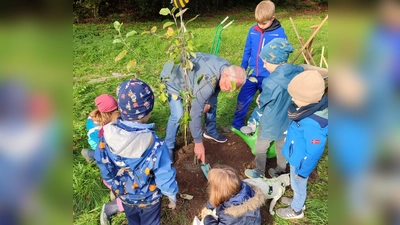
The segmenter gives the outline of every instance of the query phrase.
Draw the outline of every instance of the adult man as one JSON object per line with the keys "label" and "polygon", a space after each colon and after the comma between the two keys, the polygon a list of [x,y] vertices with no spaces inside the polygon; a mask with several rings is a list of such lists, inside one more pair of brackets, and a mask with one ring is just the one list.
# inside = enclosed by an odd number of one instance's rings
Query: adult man
{"label": "adult man", "polygon": [[[193,70],[187,70],[186,82],[190,91],[195,98],[191,102],[191,108],[190,112],[191,120],[189,125],[195,145],[194,150],[197,157],[204,163],[205,161],[205,149],[202,140],[202,133],[205,138],[221,143],[227,142],[227,138],[216,130],[216,119],[217,99],[219,91],[232,91],[232,81],[236,84],[236,88],[240,88],[246,81],[246,73],[241,67],[232,65],[226,60],[216,56],[204,53],[196,53],[196,58],[192,58]],[[185,82],[183,70],[179,64],[174,66],[173,62],[167,62],[164,67],[161,73],[161,78],[165,81],[168,94],[168,101],[170,106],[171,112],[167,125],[165,141],[169,150],[172,162],[174,159],[174,155],[173,150],[175,146],[176,136],[179,126],[179,120],[183,115],[182,99],[179,93],[180,90],[185,91]],[[202,114],[205,113],[205,126],[206,130],[204,135],[202,131]]]}

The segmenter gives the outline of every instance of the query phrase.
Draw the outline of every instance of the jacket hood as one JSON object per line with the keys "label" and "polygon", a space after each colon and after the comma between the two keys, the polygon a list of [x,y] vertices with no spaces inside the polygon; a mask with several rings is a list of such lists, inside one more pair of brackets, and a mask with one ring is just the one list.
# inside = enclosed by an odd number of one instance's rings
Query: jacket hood
{"label": "jacket hood", "polygon": [[[126,158],[140,158],[145,151],[145,150],[149,148],[152,142],[153,134],[152,132],[149,132],[149,128],[154,124],[142,124],[130,122],[125,122],[124,124],[120,123],[110,123],[104,126],[104,137],[112,153]],[[144,129],[133,129],[132,127],[139,125],[144,127]],[[120,126],[124,126],[125,130]],[[129,130],[130,127],[133,130]]]}
{"label": "jacket hood", "polygon": [[280,22],[276,19],[274,19],[272,23],[268,28],[264,29],[264,30],[259,27],[257,23],[255,26],[255,30],[256,30],[262,33],[269,31],[272,31],[277,29],[281,27],[281,26]]}
{"label": "jacket hood", "polygon": [[260,208],[265,202],[265,197],[262,191],[262,190],[255,186],[242,182],[242,188],[237,195],[231,198],[228,202],[224,203],[225,208],[226,206],[225,212],[226,214],[231,216],[235,218],[242,216],[249,211],[254,211]]}
{"label": "jacket hood", "polygon": [[300,73],[304,71],[305,70],[301,67],[297,65],[289,64],[285,64],[278,66],[275,71],[270,74],[269,78],[276,82],[276,83],[284,89],[287,90],[288,86],[288,85],[293,78]]}

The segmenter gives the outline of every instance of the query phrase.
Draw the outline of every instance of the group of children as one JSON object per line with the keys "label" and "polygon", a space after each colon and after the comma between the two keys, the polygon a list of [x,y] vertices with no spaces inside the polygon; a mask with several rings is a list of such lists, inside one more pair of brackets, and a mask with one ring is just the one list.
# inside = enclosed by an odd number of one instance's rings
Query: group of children
{"label": "group of children", "polygon": [[[326,83],[317,71],[306,71],[300,66],[287,64],[287,60],[293,48],[287,40],[283,30],[274,16],[274,4],[270,1],[263,1],[257,6],[255,14],[257,25],[251,28],[247,40],[243,58],[242,67],[255,69],[249,77],[255,77],[257,82],[246,82],[238,97],[238,105],[233,126],[237,129],[244,125],[242,113],[246,114],[248,106],[258,88],[261,92],[258,101],[258,106],[252,114],[259,124],[255,158],[256,168],[246,170],[245,175],[251,178],[265,177],[266,152],[271,143],[275,142],[277,157],[277,167],[268,171],[272,177],[286,172],[286,161],[290,164],[291,185],[294,192],[293,199],[285,198],[284,203],[289,207],[277,209],[277,215],[285,219],[299,219],[304,217],[304,206],[308,176],[316,166],[324,150],[328,129],[327,113],[328,109],[328,100],[324,93]],[[124,210],[129,224],[160,224],[161,210],[161,196],[166,195],[169,200],[168,208],[175,209],[178,186],[176,179],[176,170],[172,166],[169,151],[164,141],[156,135],[153,123],[147,124],[154,106],[154,95],[150,86],[140,79],[132,78],[118,85],[116,93],[117,101],[111,95],[103,94],[95,99],[97,109],[90,113],[86,124],[91,148],[82,150],[83,157],[89,162],[95,160],[98,166],[105,185],[111,189],[112,201],[103,205],[100,217],[100,224],[109,224],[109,216]],[[210,170],[208,179],[209,199],[202,214],[204,224],[261,224],[261,216],[260,209],[265,201],[262,191],[258,188],[242,181],[234,169],[227,166],[217,166]]]}

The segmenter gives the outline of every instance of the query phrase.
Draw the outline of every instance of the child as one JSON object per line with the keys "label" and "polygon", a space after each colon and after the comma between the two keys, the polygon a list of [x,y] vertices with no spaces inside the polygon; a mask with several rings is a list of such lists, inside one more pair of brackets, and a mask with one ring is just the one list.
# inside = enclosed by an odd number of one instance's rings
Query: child
{"label": "child", "polygon": [[291,97],[287,91],[287,87],[289,83],[295,76],[304,71],[302,67],[290,64],[286,64],[289,55],[294,49],[287,40],[282,38],[275,38],[264,47],[260,54],[260,58],[263,60],[265,68],[271,73],[269,77],[265,79],[262,84],[263,91],[259,96],[259,107],[254,110],[253,115],[256,113],[262,114],[255,148],[256,152],[255,161],[256,169],[246,169],[245,175],[250,178],[257,178],[265,175],[266,159],[266,154],[271,143],[275,140],[275,147],[277,162],[277,168],[268,171],[272,177],[276,177],[285,172],[286,168],[286,161],[282,154],[282,147],[285,136],[285,132],[289,126],[290,120],[287,114],[288,107],[291,101]]}
{"label": "child", "polygon": [[[116,122],[107,124],[103,127],[104,133],[101,138],[95,153],[95,157],[102,176],[111,186],[114,193],[122,202],[129,225],[138,224],[159,224],[161,215],[161,196],[163,194],[169,197],[169,208],[175,209],[176,205],[176,195],[178,188],[175,178],[176,173],[175,169],[171,167],[171,162],[168,149],[162,140],[155,133],[154,128],[154,124],[145,124],[150,118],[154,103],[154,96],[150,87],[144,82],[138,79],[134,78],[121,83],[117,88],[118,104],[121,115]],[[107,206],[103,207],[100,220],[102,224],[108,224]]]}
{"label": "child", "polygon": [[210,170],[209,173],[208,183],[210,196],[209,200],[206,205],[206,209],[203,210],[202,215],[204,225],[217,224],[223,225],[246,224],[253,224],[251,225],[261,224],[261,216],[260,209],[265,201],[263,192],[258,188],[240,180],[239,176],[233,168],[226,166],[217,166]]}
{"label": "child", "polygon": [[[88,141],[92,149],[83,149],[81,152],[82,156],[90,163],[94,160],[94,153],[99,141],[99,140],[103,133],[102,127],[110,122],[115,122],[120,115],[118,108],[117,101],[111,95],[107,94],[103,94],[95,98],[95,103],[97,108],[90,113],[86,123],[86,127],[88,130]],[[118,212],[123,212],[124,210],[122,203],[120,199],[116,199],[112,192],[110,192],[110,197],[111,201],[102,207],[107,209],[108,216],[114,215]],[[110,185],[103,179],[103,183],[107,186],[107,188],[111,189]]]}
{"label": "child", "polygon": [[287,198],[281,198],[283,204],[290,205],[286,208],[277,209],[277,215],[284,219],[299,219],[305,217],[302,208],[304,205],[307,193],[306,192],[307,182],[309,175],[315,168],[324,151],[328,133],[328,100],[324,92],[325,86],[324,81],[320,74],[314,70],[307,70],[294,78],[288,85],[288,91],[292,98],[293,102],[289,107],[289,117],[292,121],[288,130],[286,140],[283,147],[283,154],[290,165],[291,186],[294,193],[293,199]]}
{"label": "child", "polygon": [[100,133],[102,133],[101,128],[106,124],[112,121],[116,121],[120,114],[118,110],[117,102],[111,95],[103,94],[95,98],[95,103],[97,108],[90,112],[86,122],[86,127],[88,131],[87,135],[89,144],[91,147],[91,149],[82,149],[81,154],[85,158],[87,162],[92,162],[94,159],[94,149],[96,149],[99,139]]}
{"label": "child", "polygon": [[238,95],[237,104],[234,120],[232,122],[232,129],[240,130],[243,125],[243,122],[247,114],[248,108],[257,90],[262,91],[262,83],[263,79],[269,76],[270,72],[264,68],[262,60],[258,57],[265,44],[266,44],[275,38],[286,38],[286,35],[278,20],[274,17],[275,10],[275,6],[273,2],[268,0],[269,1],[261,1],[257,6],[255,10],[255,19],[257,24],[252,26],[249,31],[247,37],[242,60],[241,67],[250,71],[252,71],[248,78],[248,80],[241,89]]}

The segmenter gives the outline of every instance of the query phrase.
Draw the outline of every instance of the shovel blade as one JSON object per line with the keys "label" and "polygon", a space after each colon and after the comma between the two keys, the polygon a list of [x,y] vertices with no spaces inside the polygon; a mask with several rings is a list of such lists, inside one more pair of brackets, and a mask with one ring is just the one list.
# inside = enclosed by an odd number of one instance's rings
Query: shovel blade
{"label": "shovel blade", "polygon": [[208,164],[203,164],[201,165],[201,169],[203,172],[203,173],[208,180],[208,173],[211,168],[209,164],[207,163]]}

